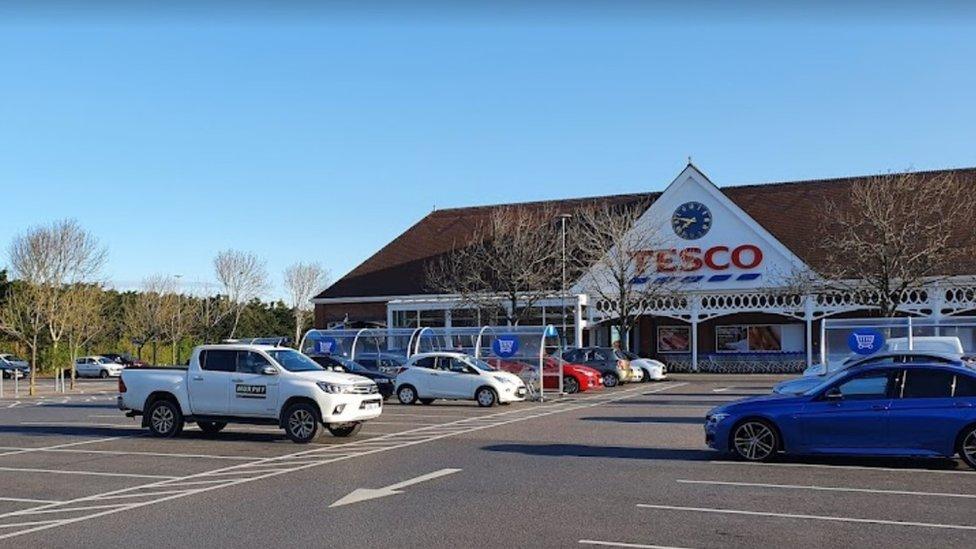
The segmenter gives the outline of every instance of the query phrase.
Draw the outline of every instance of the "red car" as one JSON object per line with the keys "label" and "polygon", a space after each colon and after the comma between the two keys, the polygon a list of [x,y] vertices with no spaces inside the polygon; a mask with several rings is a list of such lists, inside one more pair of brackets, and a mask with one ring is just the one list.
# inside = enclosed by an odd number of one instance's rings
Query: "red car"
{"label": "red car", "polygon": [[[572,394],[583,391],[602,389],[603,385],[599,371],[583,365],[563,362],[563,392]],[[493,358],[486,361],[500,370],[515,374],[527,381],[533,379],[537,370],[537,365],[526,362],[509,361]],[[559,361],[552,357],[545,357],[543,364],[543,381],[545,389],[554,390],[559,390],[559,378],[558,373]]]}

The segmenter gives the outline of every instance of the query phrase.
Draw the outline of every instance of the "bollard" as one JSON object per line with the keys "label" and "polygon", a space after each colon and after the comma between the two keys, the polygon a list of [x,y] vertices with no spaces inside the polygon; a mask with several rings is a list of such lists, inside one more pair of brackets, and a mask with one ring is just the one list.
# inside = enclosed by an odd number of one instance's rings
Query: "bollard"
{"label": "bollard", "polygon": [[0,398],[3,398],[3,376],[1,372],[0,375]]}
{"label": "bollard", "polygon": [[15,394],[15,398],[19,398],[19,376],[15,374],[14,373]]}

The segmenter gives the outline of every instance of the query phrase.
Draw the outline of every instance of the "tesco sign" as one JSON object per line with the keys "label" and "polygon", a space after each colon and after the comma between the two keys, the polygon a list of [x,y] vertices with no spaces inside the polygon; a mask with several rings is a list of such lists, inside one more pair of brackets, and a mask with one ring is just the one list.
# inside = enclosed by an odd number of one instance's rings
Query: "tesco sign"
{"label": "tesco sign", "polygon": [[689,247],[681,249],[643,250],[631,253],[636,262],[636,272],[641,273],[647,272],[649,263],[653,262],[655,271],[661,273],[684,272],[694,272],[705,268],[716,271],[728,270],[733,267],[744,270],[753,269],[760,266],[763,261],[763,252],[758,246],[751,244],[744,244],[732,248],[728,246],[720,245],[704,249],[697,247]]}

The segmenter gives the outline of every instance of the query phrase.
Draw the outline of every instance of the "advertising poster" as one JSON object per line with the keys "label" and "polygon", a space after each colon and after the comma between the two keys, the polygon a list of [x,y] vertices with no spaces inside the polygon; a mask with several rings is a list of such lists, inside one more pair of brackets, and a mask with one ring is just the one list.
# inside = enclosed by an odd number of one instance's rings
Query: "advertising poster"
{"label": "advertising poster", "polygon": [[748,330],[749,350],[756,352],[768,352],[773,351],[778,352],[782,350],[782,335],[780,326],[766,325],[750,326]]}
{"label": "advertising poster", "polygon": [[663,326],[658,328],[657,337],[657,344],[658,352],[663,353],[675,353],[690,352],[690,338],[691,340],[690,328],[686,326]]}
{"label": "advertising poster", "polygon": [[749,352],[749,341],[747,329],[741,326],[718,326],[715,331],[716,341],[716,350],[719,352]]}

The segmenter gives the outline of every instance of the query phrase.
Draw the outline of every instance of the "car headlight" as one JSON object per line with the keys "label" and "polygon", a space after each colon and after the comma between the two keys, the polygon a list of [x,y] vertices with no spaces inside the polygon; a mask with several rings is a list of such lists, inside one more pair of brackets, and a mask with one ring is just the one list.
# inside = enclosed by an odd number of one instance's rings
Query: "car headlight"
{"label": "car headlight", "polygon": [[509,384],[513,384],[514,382],[510,379],[506,377],[500,376],[493,376],[494,379],[502,383]]}
{"label": "car headlight", "polygon": [[332,394],[340,394],[348,392],[352,387],[351,385],[338,384],[334,384],[323,382],[317,382],[317,386],[322,390],[327,393]]}
{"label": "car headlight", "polygon": [[711,424],[717,424],[729,417],[729,413],[715,413],[707,416],[706,421]]}

